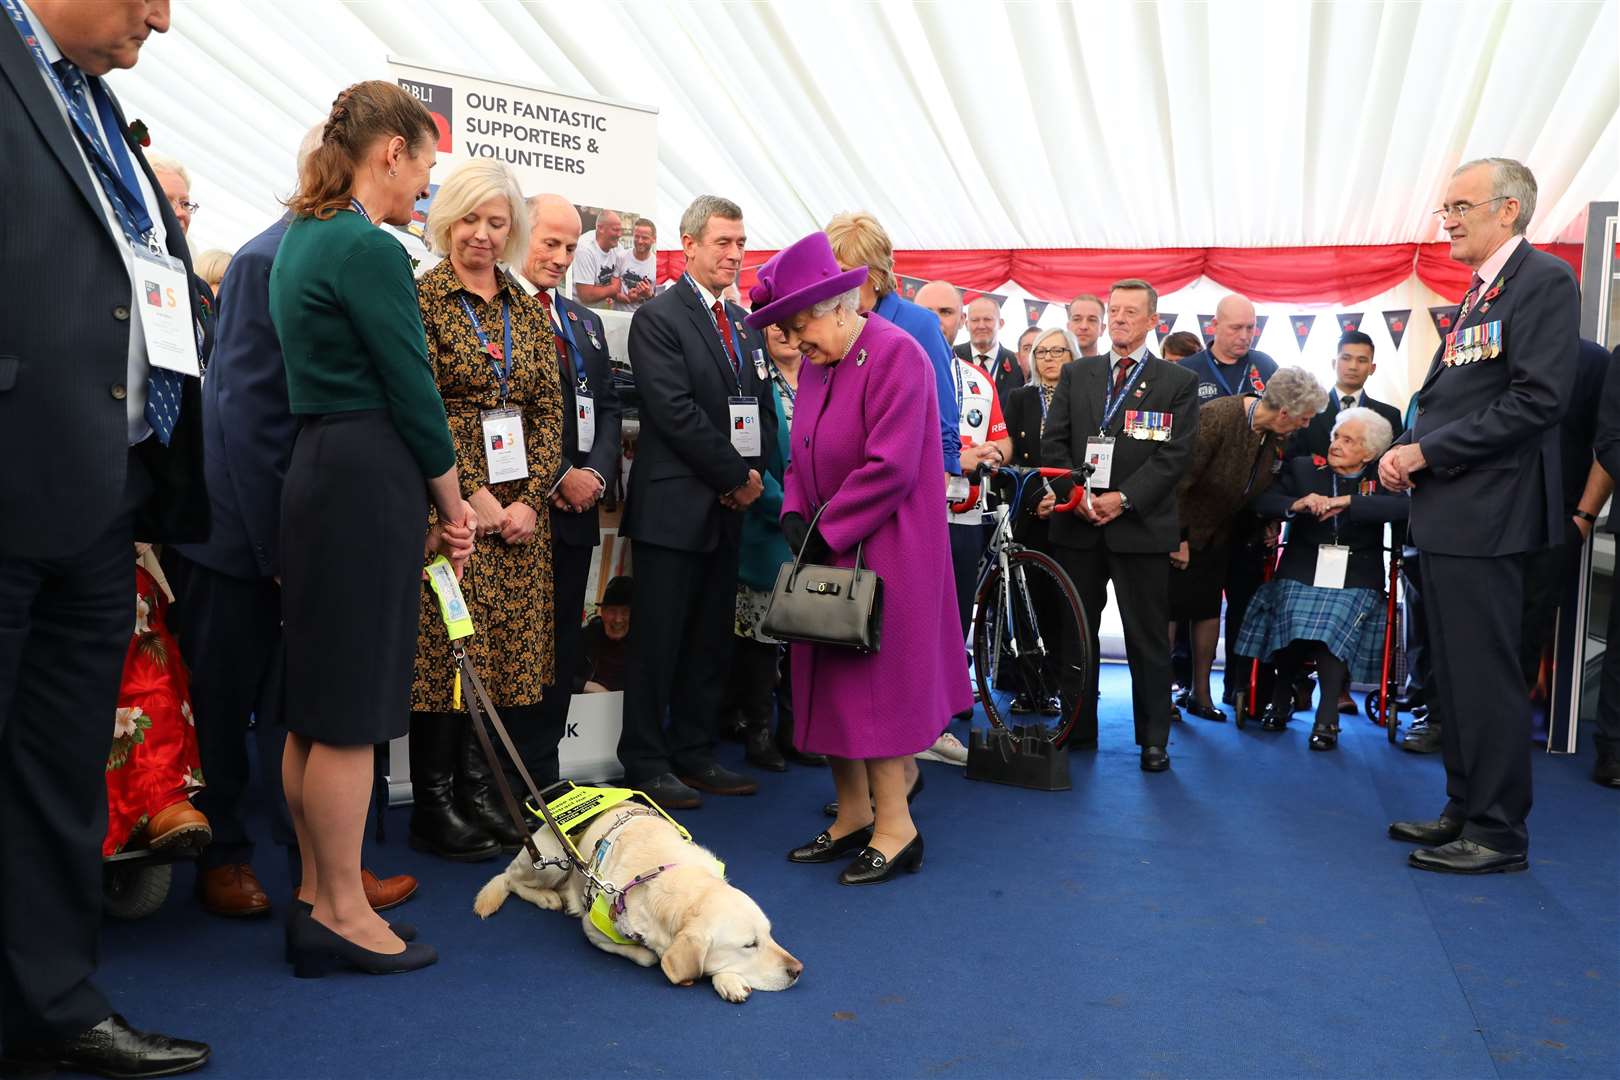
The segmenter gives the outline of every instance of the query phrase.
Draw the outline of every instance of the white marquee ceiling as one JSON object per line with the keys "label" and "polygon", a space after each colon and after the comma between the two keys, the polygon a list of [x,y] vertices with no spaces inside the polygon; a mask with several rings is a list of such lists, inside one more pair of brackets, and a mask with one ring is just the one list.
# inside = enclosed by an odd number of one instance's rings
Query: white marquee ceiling
{"label": "white marquee ceiling", "polygon": [[1306,3],[1302,0],[1052,2],[580,2],[560,0],[175,0],[171,33],[149,40],[138,68],[112,76],[130,116],[145,119],[158,148],[189,164],[201,210],[192,245],[233,248],[265,226],[291,182],[293,148],[344,84],[383,75],[387,55],[659,107],[659,234],[670,247],[681,208],[698,192],[724,193],[744,205],[753,247],[775,248],[817,227],[839,209],[866,207],[880,216],[901,248],[1239,246],[1412,242],[1439,238],[1428,214],[1456,162],[1493,153],[1525,159],[1542,186],[1533,240],[1577,239],[1586,202],[1620,195],[1620,0],[1505,0]]}

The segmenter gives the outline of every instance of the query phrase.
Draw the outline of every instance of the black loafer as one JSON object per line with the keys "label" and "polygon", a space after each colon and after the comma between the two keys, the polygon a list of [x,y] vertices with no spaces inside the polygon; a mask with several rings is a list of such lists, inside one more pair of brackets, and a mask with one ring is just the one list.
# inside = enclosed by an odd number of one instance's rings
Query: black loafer
{"label": "black loafer", "polygon": [[180,1074],[199,1068],[207,1062],[211,1051],[207,1044],[136,1030],[120,1016],[114,1014],[72,1039],[59,1043],[23,1046],[8,1050],[5,1064],[9,1069],[18,1066],[58,1069],[115,1078],[158,1077]]}
{"label": "black loafer", "polygon": [[1466,839],[1459,838],[1439,847],[1420,849],[1409,854],[1409,864],[1416,868],[1432,871],[1459,874],[1480,874],[1523,871],[1529,868],[1527,854],[1498,852]]}
{"label": "black loafer", "polygon": [[1278,712],[1274,706],[1267,706],[1262,715],[1260,726],[1262,730],[1270,732],[1279,732],[1285,730],[1291,716]]}
{"label": "black loafer", "polygon": [[1430,721],[1420,726],[1416,725],[1410,728],[1397,744],[1402,750],[1420,754],[1431,754],[1439,752],[1442,748],[1442,729],[1440,724]]}
{"label": "black loafer", "polygon": [[701,798],[698,792],[680,781],[673,774],[665,773],[640,783],[627,782],[626,786],[640,791],[654,801],[660,807],[666,810],[677,810],[696,809],[701,806]]}
{"label": "black loafer", "polygon": [[755,795],[758,790],[757,782],[745,775],[727,769],[715,763],[711,763],[701,770],[680,776],[680,782],[699,791],[717,795],[738,796]]}
{"label": "black loafer", "polygon": [[[920,792],[924,789],[925,783],[923,772],[919,769],[918,775],[907,796],[908,804],[912,803]],[[826,817],[834,818],[838,817],[839,807],[838,801],[835,800],[824,804],[823,811]]]}
{"label": "black loafer", "polygon": [[1599,757],[1593,769],[1592,778],[1598,784],[1609,787],[1620,788],[1620,756],[1611,756],[1605,755]]}
{"label": "black loafer", "polygon": [[822,863],[831,861],[850,852],[864,847],[873,835],[873,826],[869,825],[834,841],[826,830],[817,835],[812,841],[789,852],[788,860],[798,863]]}
{"label": "black loafer", "polygon": [[746,760],[752,765],[767,771],[785,772],[787,768],[786,761],[770,731],[763,727],[754,727],[749,729],[744,739]]}
{"label": "black loafer", "polygon": [[1388,835],[1398,841],[1423,845],[1427,847],[1435,847],[1447,844],[1459,838],[1462,830],[1462,823],[1454,819],[1443,817],[1432,821],[1400,821],[1389,824]]}
{"label": "black loafer", "polygon": [[839,883],[843,885],[867,885],[883,883],[899,870],[916,873],[922,865],[924,848],[923,839],[920,833],[891,860],[875,848],[869,846],[864,848],[854,861],[840,874]]}
{"label": "black loafer", "polygon": [[1186,713],[1207,720],[1218,722],[1226,722],[1228,718],[1223,710],[1213,705],[1206,705],[1190,700],[1182,707]]}
{"label": "black loafer", "polygon": [[1142,748],[1140,756],[1140,769],[1145,772],[1161,772],[1170,769],[1170,758],[1164,748],[1153,746],[1147,746]]}

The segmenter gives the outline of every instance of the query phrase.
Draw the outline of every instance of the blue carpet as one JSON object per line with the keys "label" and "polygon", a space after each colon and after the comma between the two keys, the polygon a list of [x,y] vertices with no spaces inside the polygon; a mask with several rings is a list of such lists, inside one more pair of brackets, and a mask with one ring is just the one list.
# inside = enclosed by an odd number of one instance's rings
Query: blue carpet
{"label": "blue carpet", "polygon": [[[1440,760],[1400,753],[1367,720],[1347,718],[1339,753],[1309,753],[1303,714],[1283,735],[1196,720],[1174,726],[1171,773],[1147,776],[1137,769],[1124,668],[1105,667],[1102,749],[1074,756],[1072,792],[1048,794],[964,781],[959,769],[931,764],[914,813],[928,843],[924,871],[880,888],[840,888],[837,865],[796,867],[782,855],[823,828],[829,774],[805,768],[767,777],[757,798],[714,799],[682,819],[773,919],[778,940],[808,965],[800,986],[730,1006],[703,983],[690,990],[587,945],[576,922],[513,899],[487,923],[470,914],[473,893],[504,861],[462,867],[429,859],[404,845],[407,811],[390,811],[388,844],[367,854],[368,866],[421,877],[421,893],[394,913],[442,951],[439,965],[408,977],[294,980],[279,958],[280,920],[228,921],[204,916],[190,898],[191,868],[180,867],[166,907],[140,923],[108,923],[100,984],[132,1021],[212,1042],[209,1076],[221,1077],[436,1076],[1613,1077],[1620,1069],[1620,797],[1589,782],[1590,757],[1537,759],[1531,872],[1477,879],[1428,875],[1405,866],[1407,848],[1383,836],[1389,819],[1433,816],[1444,800]],[[288,889],[280,853],[264,844],[255,865],[277,899]]]}

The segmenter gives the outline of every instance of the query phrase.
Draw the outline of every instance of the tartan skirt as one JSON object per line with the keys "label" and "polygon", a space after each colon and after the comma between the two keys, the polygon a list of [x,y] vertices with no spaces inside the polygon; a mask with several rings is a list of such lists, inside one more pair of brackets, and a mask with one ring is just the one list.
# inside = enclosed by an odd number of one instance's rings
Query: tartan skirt
{"label": "tartan skirt", "polygon": [[1329,589],[1311,586],[1290,578],[1276,578],[1261,587],[1250,602],[1234,651],[1240,655],[1267,660],[1294,641],[1320,641],[1349,668],[1352,682],[1377,683],[1381,677],[1386,618],[1384,598],[1380,590],[1368,588]]}

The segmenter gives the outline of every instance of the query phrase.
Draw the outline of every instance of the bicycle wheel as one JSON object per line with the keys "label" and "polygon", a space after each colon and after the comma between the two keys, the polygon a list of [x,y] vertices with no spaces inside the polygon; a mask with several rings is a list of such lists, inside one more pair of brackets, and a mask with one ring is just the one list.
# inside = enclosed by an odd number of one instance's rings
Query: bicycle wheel
{"label": "bicycle wheel", "polygon": [[1007,575],[994,567],[980,589],[972,629],[974,675],[986,716],[992,725],[1011,730],[1020,726],[1038,726],[1053,745],[1063,745],[1072,730],[1090,686],[1090,630],[1074,584],[1053,558],[1038,551],[1016,548],[1009,553]]}

